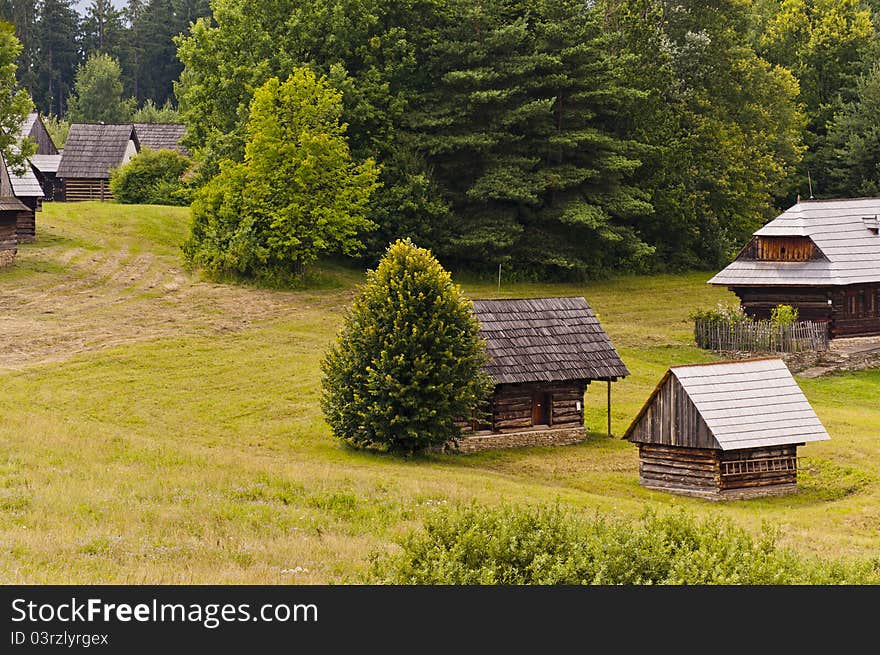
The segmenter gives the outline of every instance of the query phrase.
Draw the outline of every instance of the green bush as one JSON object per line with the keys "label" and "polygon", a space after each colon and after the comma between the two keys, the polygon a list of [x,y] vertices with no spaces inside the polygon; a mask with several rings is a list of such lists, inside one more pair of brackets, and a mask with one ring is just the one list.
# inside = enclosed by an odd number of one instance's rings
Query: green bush
{"label": "green bush", "polygon": [[798,309],[786,304],[779,304],[771,310],[771,321],[774,325],[782,327],[796,323],[798,320]]}
{"label": "green bush", "polygon": [[725,323],[740,323],[752,320],[744,311],[739,304],[730,305],[719,302],[714,308],[707,310],[697,310],[690,315],[690,320],[707,320],[712,323],[718,324]]}
{"label": "green bush", "polygon": [[323,392],[321,403],[324,415],[334,434],[354,447],[411,453],[461,436],[457,420],[471,415],[489,392],[489,380],[481,368],[486,360],[484,344],[469,301],[431,253],[404,239],[390,245],[375,271],[367,271],[367,282],[346,314],[342,328],[321,363]]}
{"label": "green bush", "polygon": [[188,205],[190,201],[189,190],[182,177],[190,170],[191,160],[179,152],[168,149],[152,150],[144,147],[138,154],[125,164],[111,173],[110,188],[115,199],[120,203],[133,204]]}
{"label": "green bush", "polygon": [[379,581],[392,584],[613,585],[686,584],[690,585],[873,584],[880,582],[880,560],[851,562],[805,559],[777,545],[778,532],[766,525],[757,539],[727,519],[713,517],[699,521],[682,510],[662,516],[649,511],[636,521],[597,516],[591,519],[580,518],[556,506],[529,508],[502,507],[498,510],[472,505],[466,508],[437,510],[428,516],[422,529],[410,533],[400,540],[402,553],[374,558],[372,573]]}

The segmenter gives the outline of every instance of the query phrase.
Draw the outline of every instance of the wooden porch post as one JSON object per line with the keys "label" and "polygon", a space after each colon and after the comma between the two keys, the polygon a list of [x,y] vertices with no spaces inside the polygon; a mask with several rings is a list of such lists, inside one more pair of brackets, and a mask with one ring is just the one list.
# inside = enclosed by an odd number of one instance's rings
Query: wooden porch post
{"label": "wooden porch post", "polygon": [[607,429],[608,437],[612,437],[611,422],[611,386],[612,382],[610,378],[607,381]]}

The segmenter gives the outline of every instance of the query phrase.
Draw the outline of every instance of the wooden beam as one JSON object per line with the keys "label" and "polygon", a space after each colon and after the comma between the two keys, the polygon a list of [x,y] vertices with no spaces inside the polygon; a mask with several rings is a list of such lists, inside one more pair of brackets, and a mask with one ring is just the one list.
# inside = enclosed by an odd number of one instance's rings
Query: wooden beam
{"label": "wooden beam", "polygon": [[611,422],[611,379],[607,379],[607,429],[608,437],[612,437]]}

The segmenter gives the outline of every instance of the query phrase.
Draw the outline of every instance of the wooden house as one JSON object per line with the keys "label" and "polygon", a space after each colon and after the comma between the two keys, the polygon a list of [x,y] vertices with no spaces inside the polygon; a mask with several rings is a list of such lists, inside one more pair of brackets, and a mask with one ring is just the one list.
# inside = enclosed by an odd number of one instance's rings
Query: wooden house
{"label": "wooden house", "polygon": [[111,170],[123,165],[136,155],[140,147],[138,137],[133,124],[75,124],[71,125],[67,140],[57,170],[57,178],[62,181],[64,200],[69,201],[100,200],[113,200],[109,185]]}
{"label": "wooden house", "polygon": [[798,468],[797,447],[807,442],[830,439],[827,433],[781,358],[747,360],[671,367],[665,374],[622,437],[639,445],[639,483],[648,488],[712,499],[736,499],[787,494],[796,489]]}
{"label": "wooden house", "polygon": [[169,149],[173,150],[190,157],[189,151],[180,143],[186,131],[185,125],[180,123],[154,123],[135,123],[134,125],[141,148],[148,148],[152,150]]}
{"label": "wooden house", "polygon": [[490,359],[485,369],[495,385],[485,421],[471,424],[464,439],[459,440],[458,449],[464,452],[492,448],[576,443],[586,438],[583,403],[587,386],[593,381],[602,380],[608,383],[609,417],[611,383],[628,375],[628,371],[585,299],[581,297],[475,300],[472,306]]}
{"label": "wooden house", "polygon": [[63,187],[60,180],[56,177],[62,154],[51,155],[43,154],[35,154],[30,157],[30,162],[33,170],[41,186],[44,196],[44,201],[53,201],[57,199],[63,200]]}
{"label": "wooden house", "polygon": [[18,216],[28,208],[12,195],[11,181],[4,160],[0,157],[0,268],[11,265],[16,257],[18,243],[17,228]]}
{"label": "wooden house", "polygon": [[12,195],[17,198],[23,207],[17,214],[17,234],[19,243],[31,243],[35,241],[36,227],[35,213],[41,210],[44,197],[43,190],[30,164],[26,163],[25,167],[21,173],[17,173],[6,166],[4,162],[0,175],[4,176]]}
{"label": "wooden house", "polygon": [[35,154],[42,155],[58,155],[59,151],[46,127],[38,113],[31,112],[20,127],[19,134],[20,138],[30,138],[36,143],[37,147]]}
{"label": "wooden house", "polygon": [[880,198],[851,199],[800,201],[754,233],[753,237],[731,264],[709,280],[709,284],[726,286],[738,296],[745,313],[756,318],[767,318],[774,307],[782,303],[797,307],[800,319],[827,323],[831,337],[880,335]]}

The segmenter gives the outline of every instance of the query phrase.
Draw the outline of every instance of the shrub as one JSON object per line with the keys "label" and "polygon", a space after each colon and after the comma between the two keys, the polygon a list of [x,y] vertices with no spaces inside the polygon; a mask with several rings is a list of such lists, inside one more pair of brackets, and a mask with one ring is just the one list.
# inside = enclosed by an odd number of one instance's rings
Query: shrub
{"label": "shrub", "polygon": [[739,323],[751,320],[745,313],[739,304],[730,305],[718,302],[714,308],[707,310],[697,310],[690,315],[690,320],[707,320],[712,323]]}
{"label": "shrub", "polygon": [[779,304],[771,310],[771,322],[775,325],[780,327],[790,325],[796,323],[798,319],[798,309],[786,304]]}
{"label": "shrub", "polygon": [[179,152],[168,149],[153,150],[144,148],[126,164],[111,172],[110,187],[114,197],[118,202],[130,204],[189,205],[189,191],[182,178],[191,167],[191,160]]}
{"label": "shrub", "polygon": [[778,532],[766,525],[757,539],[725,518],[711,517],[700,521],[682,510],[662,516],[648,511],[638,521],[601,517],[583,519],[555,506],[492,509],[473,505],[463,508],[437,510],[426,518],[423,528],[401,538],[402,553],[374,558],[372,573],[382,582],[394,584],[504,584],[508,585],[589,584],[613,585],[670,584],[709,585],[732,584],[760,585],[777,584],[859,584],[880,582],[880,560],[851,562],[804,559],[792,551],[777,547]]}
{"label": "shrub", "polygon": [[323,392],[321,403],[324,415],[334,434],[354,447],[411,453],[461,436],[457,420],[470,415],[486,396],[490,385],[481,368],[486,360],[484,345],[469,301],[431,253],[405,240],[390,245],[375,271],[367,271],[367,282],[347,312],[337,339],[322,360]]}

